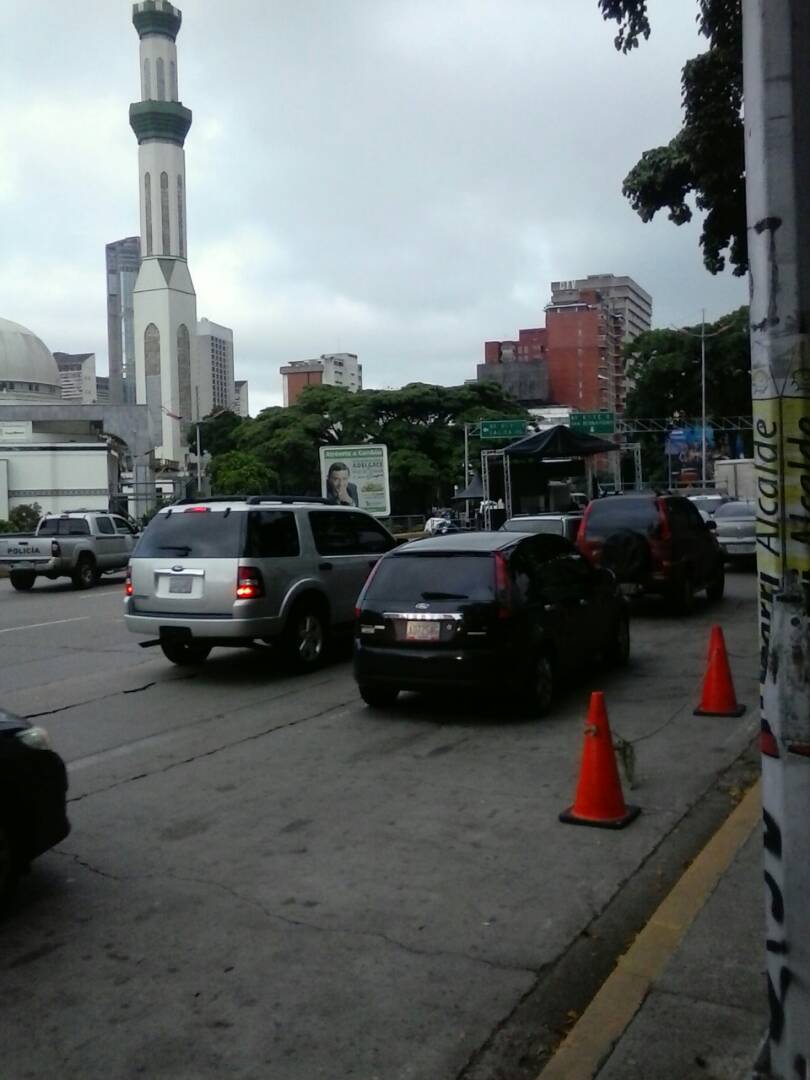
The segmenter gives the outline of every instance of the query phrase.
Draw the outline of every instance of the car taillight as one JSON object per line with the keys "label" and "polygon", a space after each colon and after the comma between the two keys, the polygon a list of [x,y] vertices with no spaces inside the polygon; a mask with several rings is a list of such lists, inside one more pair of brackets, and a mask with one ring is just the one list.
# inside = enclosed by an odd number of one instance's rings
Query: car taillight
{"label": "car taillight", "polygon": [[264,587],[262,575],[258,568],[247,566],[239,566],[238,571],[236,593],[237,598],[242,599],[254,599],[264,597]]}
{"label": "car taillight", "polygon": [[359,618],[363,602],[372,581],[381,563],[380,558],[371,569],[369,573],[358,597],[354,612],[355,618]]}
{"label": "car taillight", "polygon": [[61,547],[57,541],[52,541],[51,546],[51,552],[52,556],[57,557],[61,555]]}
{"label": "car taillight", "polygon": [[128,566],[127,569],[124,592],[126,596],[133,596],[133,589],[131,577],[131,567]]}
{"label": "car taillight", "polygon": [[186,507],[183,512],[186,513],[195,513],[210,512],[210,507],[204,506],[195,506],[191,507]]}
{"label": "car taillight", "polygon": [[507,618],[510,613],[511,591],[511,581],[508,566],[505,558],[501,552],[495,552],[494,557],[494,566],[495,588],[498,618]]}
{"label": "car taillight", "polygon": [[590,539],[586,538],[586,532],[590,513],[593,505],[589,504],[586,508],[577,533],[576,546],[582,555],[591,562],[595,564],[598,560],[602,546],[601,540]]}
{"label": "car taillight", "polygon": [[663,542],[667,542],[671,540],[671,532],[665,510],[663,505],[659,503],[658,508],[658,534],[657,539]]}

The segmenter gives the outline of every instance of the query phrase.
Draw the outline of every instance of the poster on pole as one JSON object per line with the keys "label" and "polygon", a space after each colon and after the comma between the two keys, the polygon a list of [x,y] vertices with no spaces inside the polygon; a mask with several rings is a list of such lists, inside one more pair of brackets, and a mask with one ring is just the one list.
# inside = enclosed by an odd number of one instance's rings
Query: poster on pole
{"label": "poster on pole", "polygon": [[365,444],[352,446],[320,446],[320,461],[322,494],[331,504],[355,506],[377,517],[383,518],[390,516],[391,510],[387,452],[387,446],[380,444]]}

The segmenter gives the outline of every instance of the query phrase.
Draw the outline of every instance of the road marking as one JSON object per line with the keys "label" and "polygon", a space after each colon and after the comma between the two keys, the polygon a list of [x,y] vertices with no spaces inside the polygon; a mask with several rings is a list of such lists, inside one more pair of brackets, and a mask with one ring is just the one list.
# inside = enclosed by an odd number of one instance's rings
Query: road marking
{"label": "road marking", "polygon": [[613,971],[536,1080],[590,1080],[598,1073],[642,1005],[654,982],[661,974],[677,949],[690,926],[709,898],[715,887],[761,819],[761,784],[758,780],[698,855],[662,902],[626,952],[619,959]]}
{"label": "road marking", "polygon": [[50,626],[88,620],[88,616],[77,617],[21,626],[0,629],[0,634],[23,631],[38,628],[42,628]]}

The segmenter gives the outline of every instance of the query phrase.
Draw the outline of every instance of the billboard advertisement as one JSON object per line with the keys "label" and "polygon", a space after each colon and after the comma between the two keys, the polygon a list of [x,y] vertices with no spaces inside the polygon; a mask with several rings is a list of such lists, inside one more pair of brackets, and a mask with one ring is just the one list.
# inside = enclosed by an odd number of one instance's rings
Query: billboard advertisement
{"label": "billboard advertisement", "polygon": [[389,517],[391,512],[387,454],[387,446],[380,444],[365,444],[353,446],[320,446],[320,461],[322,493],[327,500],[336,505],[353,505],[377,517]]}

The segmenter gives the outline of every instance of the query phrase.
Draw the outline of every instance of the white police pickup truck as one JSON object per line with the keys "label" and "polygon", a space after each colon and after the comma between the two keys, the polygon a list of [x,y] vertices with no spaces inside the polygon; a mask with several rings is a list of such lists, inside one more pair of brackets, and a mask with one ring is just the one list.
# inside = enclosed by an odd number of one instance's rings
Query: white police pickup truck
{"label": "white police pickup truck", "polygon": [[29,591],[39,576],[54,581],[61,577],[70,577],[75,588],[86,589],[97,584],[101,574],[125,569],[138,537],[137,527],[123,517],[101,511],[75,511],[58,515],[46,515],[40,520],[34,535],[0,534],[0,567],[8,571],[12,586],[19,591]]}

